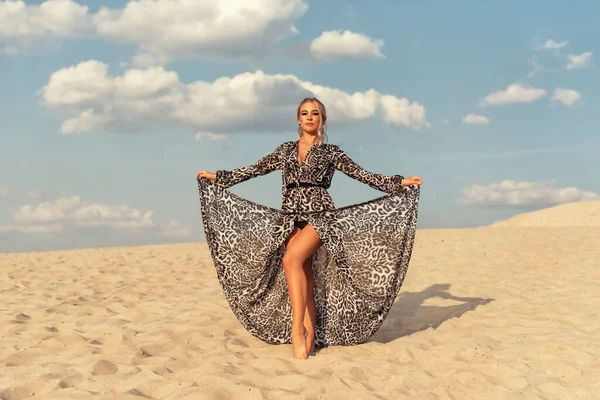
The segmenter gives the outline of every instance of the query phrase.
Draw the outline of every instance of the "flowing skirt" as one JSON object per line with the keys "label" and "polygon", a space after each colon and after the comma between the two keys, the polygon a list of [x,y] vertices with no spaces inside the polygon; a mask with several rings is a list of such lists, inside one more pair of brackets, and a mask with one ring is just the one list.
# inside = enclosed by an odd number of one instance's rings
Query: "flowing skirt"
{"label": "flowing skirt", "polygon": [[[373,336],[385,319],[399,291],[408,269],[415,236],[418,204],[420,190],[418,186],[408,186],[400,194],[381,197],[367,202],[321,212],[303,213],[301,217],[314,227],[323,242],[323,246],[311,257],[314,279],[314,295],[317,314],[316,321],[316,348],[332,345],[353,345],[363,343]],[[273,344],[291,343],[291,325],[292,317],[285,274],[282,264],[286,240],[294,228],[294,214],[261,205],[242,198],[202,178],[198,183],[204,230],[219,282],[231,309],[241,323],[251,334],[265,342]]]}

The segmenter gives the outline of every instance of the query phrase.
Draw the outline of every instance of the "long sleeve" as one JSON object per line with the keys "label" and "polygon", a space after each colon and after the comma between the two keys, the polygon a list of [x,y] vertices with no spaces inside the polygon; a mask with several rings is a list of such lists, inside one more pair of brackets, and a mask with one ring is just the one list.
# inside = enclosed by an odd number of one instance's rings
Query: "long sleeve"
{"label": "long sleeve", "polygon": [[395,175],[389,176],[370,172],[365,170],[345,154],[342,150],[338,149],[338,154],[335,161],[335,168],[350,177],[364,183],[377,190],[391,194],[402,192],[402,182],[404,177],[400,175]]}
{"label": "long sleeve", "polygon": [[281,151],[282,147],[280,144],[275,151],[261,159],[253,165],[236,169],[230,171],[224,170],[220,170],[216,172],[215,184],[227,188],[255,177],[267,174],[282,167],[282,158]]}

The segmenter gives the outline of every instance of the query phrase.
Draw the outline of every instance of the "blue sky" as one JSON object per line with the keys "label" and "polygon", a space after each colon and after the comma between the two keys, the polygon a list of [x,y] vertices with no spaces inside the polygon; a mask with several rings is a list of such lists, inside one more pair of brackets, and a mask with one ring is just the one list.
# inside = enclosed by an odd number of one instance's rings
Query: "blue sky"
{"label": "blue sky", "polygon": [[[0,1],[0,252],[26,251],[181,242],[203,240],[195,173],[199,170],[231,169],[251,164],[284,141],[296,139],[295,106],[306,95],[317,95],[329,109],[329,142],[337,144],[366,169],[387,174],[418,175],[424,178],[419,215],[419,228],[457,228],[481,226],[525,212],[563,203],[599,198],[600,184],[595,160],[599,155],[600,72],[597,65],[599,28],[594,19],[600,11],[598,2],[580,1],[575,8],[566,2],[394,1],[367,2],[282,0],[140,1]],[[237,185],[230,190],[259,203],[279,208],[280,172]],[[338,173],[330,191],[340,207],[383,195]]]}

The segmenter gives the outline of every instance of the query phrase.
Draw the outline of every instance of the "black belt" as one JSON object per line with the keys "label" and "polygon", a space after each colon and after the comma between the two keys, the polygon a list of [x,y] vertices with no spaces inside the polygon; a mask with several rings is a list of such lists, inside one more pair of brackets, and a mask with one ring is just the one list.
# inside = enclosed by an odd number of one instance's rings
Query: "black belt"
{"label": "black belt", "polygon": [[324,184],[320,184],[304,182],[295,182],[286,185],[286,189],[290,189],[298,187],[321,187],[325,189],[329,188],[330,187]]}

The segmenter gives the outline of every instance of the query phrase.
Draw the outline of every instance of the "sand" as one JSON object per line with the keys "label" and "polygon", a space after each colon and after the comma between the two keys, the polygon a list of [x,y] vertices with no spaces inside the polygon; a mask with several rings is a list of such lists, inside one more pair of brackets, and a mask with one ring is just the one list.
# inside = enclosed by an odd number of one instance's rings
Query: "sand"
{"label": "sand", "polygon": [[546,208],[531,212],[519,214],[506,220],[495,222],[489,226],[496,227],[559,227],[566,226],[573,227],[577,226],[586,227],[600,227],[600,200],[585,201],[562,204]]}
{"label": "sand", "polygon": [[307,360],[293,360],[290,345],[266,345],[248,334],[230,311],[216,279],[208,250],[204,243],[32,253],[0,254],[0,398],[13,400],[31,397],[46,399],[484,399],[596,399],[600,388],[600,227],[524,227],[514,226],[418,231],[412,262],[402,291],[380,331],[366,345],[325,348]]}

